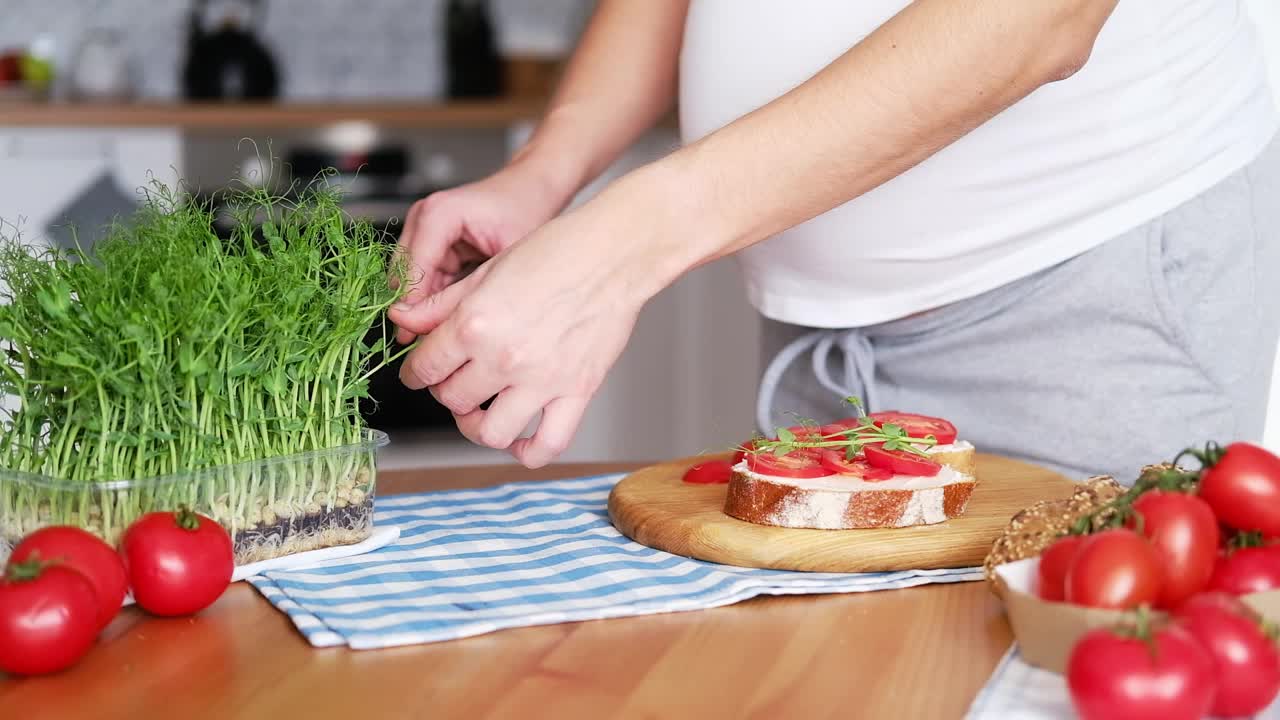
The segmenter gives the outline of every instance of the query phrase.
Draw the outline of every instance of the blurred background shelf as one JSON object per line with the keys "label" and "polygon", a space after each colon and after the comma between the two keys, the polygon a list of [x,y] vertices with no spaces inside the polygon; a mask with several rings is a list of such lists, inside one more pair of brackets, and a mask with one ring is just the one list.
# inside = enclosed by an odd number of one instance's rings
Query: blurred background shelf
{"label": "blurred background shelf", "polygon": [[501,128],[536,119],[545,103],[540,97],[466,101],[426,102],[401,101],[361,102],[167,102],[93,103],[0,101],[0,126],[19,127],[79,127],[83,128],[172,127],[187,130],[210,130],[227,131],[239,128],[314,128],[345,122],[366,122],[389,128],[423,129],[446,128]]}

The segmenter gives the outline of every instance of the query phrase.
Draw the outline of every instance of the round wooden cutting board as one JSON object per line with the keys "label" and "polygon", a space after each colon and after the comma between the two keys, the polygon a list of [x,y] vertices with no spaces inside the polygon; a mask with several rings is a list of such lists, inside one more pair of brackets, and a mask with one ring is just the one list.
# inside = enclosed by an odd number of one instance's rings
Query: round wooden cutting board
{"label": "round wooden cutting board", "polygon": [[823,572],[860,572],[981,566],[989,550],[1013,515],[1039,501],[1070,497],[1075,483],[1055,472],[1009,459],[978,453],[977,483],[963,517],[932,525],[903,528],[851,530],[818,530],[782,528],[752,524],[722,513],[727,486],[683,483],[682,474],[692,465],[718,456],[697,456],[646,467],[623,478],[610,493],[608,508],[612,522],[624,535],[644,545],[683,556],[736,566]]}

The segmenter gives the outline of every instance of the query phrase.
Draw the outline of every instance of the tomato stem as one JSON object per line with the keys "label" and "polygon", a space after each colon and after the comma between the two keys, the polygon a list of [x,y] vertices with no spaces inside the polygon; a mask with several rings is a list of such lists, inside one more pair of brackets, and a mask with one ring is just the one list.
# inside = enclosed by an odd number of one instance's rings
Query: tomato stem
{"label": "tomato stem", "polygon": [[187,505],[181,504],[178,511],[175,514],[177,525],[184,530],[193,531],[198,530],[200,526],[199,517]]}
{"label": "tomato stem", "polygon": [[1233,552],[1240,549],[1256,547],[1261,547],[1265,545],[1263,534],[1259,531],[1255,530],[1246,532],[1238,532],[1231,537],[1227,544],[1229,552]]}
{"label": "tomato stem", "polygon": [[1132,636],[1141,641],[1146,647],[1153,662],[1158,659],[1158,654],[1151,623],[1150,609],[1148,605],[1144,604],[1135,609],[1135,623]]}
{"label": "tomato stem", "polygon": [[37,552],[32,552],[28,559],[23,561],[10,563],[6,569],[5,578],[11,582],[25,582],[34,580],[39,578],[43,571],[50,563],[40,560]]}
{"label": "tomato stem", "polygon": [[1226,452],[1219,444],[1213,441],[1208,441],[1203,450],[1195,448],[1187,448],[1181,451],[1174,459],[1171,464],[1176,466],[1181,459],[1185,456],[1189,456],[1193,457],[1200,462],[1202,470],[1212,467],[1221,461]]}
{"label": "tomato stem", "polygon": [[1151,469],[1141,475],[1132,487],[1109,502],[1078,518],[1070,529],[1070,534],[1083,535],[1105,529],[1121,527],[1134,515],[1133,504],[1142,494],[1152,490],[1179,492],[1192,492],[1197,488],[1200,475],[1198,471],[1194,472],[1179,470],[1175,468]]}

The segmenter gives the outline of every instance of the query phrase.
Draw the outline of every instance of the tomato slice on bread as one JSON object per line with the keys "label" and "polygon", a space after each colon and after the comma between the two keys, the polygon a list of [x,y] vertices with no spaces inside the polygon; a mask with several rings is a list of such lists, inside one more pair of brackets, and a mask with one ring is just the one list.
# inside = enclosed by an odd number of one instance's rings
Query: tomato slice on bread
{"label": "tomato slice on bread", "polygon": [[814,425],[799,425],[787,428],[795,437],[798,441],[807,442],[816,442],[822,439],[824,432],[824,428]]}
{"label": "tomato slice on bread", "polygon": [[753,440],[742,444],[740,449],[735,452],[731,461],[733,465],[736,465],[745,459],[749,451],[754,448],[755,441]]}
{"label": "tomato slice on bread", "polygon": [[864,447],[864,454],[868,463],[874,467],[882,468],[891,471],[896,474],[929,477],[937,475],[941,468],[941,464],[902,450],[886,450],[878,444],[872,444]]}
{"label": "tomato slice on bread", "polygon": [[867,414],[879,428],[886,424],[892,424],[901,427],[909,437],[918,438],[924,438],[930,435],[935,436],[938,445],[947,445],[956,441],[958,435],[956,427],[950,422],[944,419],[925,415],[895,411],[885,411]]}
{"label": "tomato slice on bread", "polygon": [[749,453],[746,457],[749,469],[759,474],[795,478],[815,478],[836,474],[821,463],[820,454],[810,449],[799,449],[782,456],[777,456],[770,452]]}
{"label": "tomato slice on bread", "polygon": [[822,450],[820,457],[820,461],[823,466],[837,474],[855,476],[867,481],[881,481],[891,479],[895,475],[891,470],[873,466],[862,457],[856,457],[852,460],[846,459],[844,451],[835,450]]}
{"label": "tomato slice on bread", "polygon": [[821,431],[824,435],[829,436],[859,427],[863,424],[856,418],[844,418],[822,426]]}

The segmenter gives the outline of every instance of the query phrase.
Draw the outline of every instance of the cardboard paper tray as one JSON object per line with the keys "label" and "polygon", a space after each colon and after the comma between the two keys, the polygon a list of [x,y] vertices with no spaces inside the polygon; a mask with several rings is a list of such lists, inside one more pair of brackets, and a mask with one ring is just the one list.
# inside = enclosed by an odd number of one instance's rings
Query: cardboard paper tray
{"label": "cardboard paper tray", "polygon": [[[1093,629],[1122,623],[1132,614],[1122,611],[1087,608],[1066,603],[1045,601],[1034,594],[1039,557],[1032,557],[996,566],[991,581],[995,594],[1001,598],[1023,659],[1032,665],[1062,674],[1074,645],[1081,636]],[[1270,621],[1280,622],[1280,589],[1247,595],[1241,598]],[[1163,613],[1153,612],[1153,617],[1164,617]]]}

